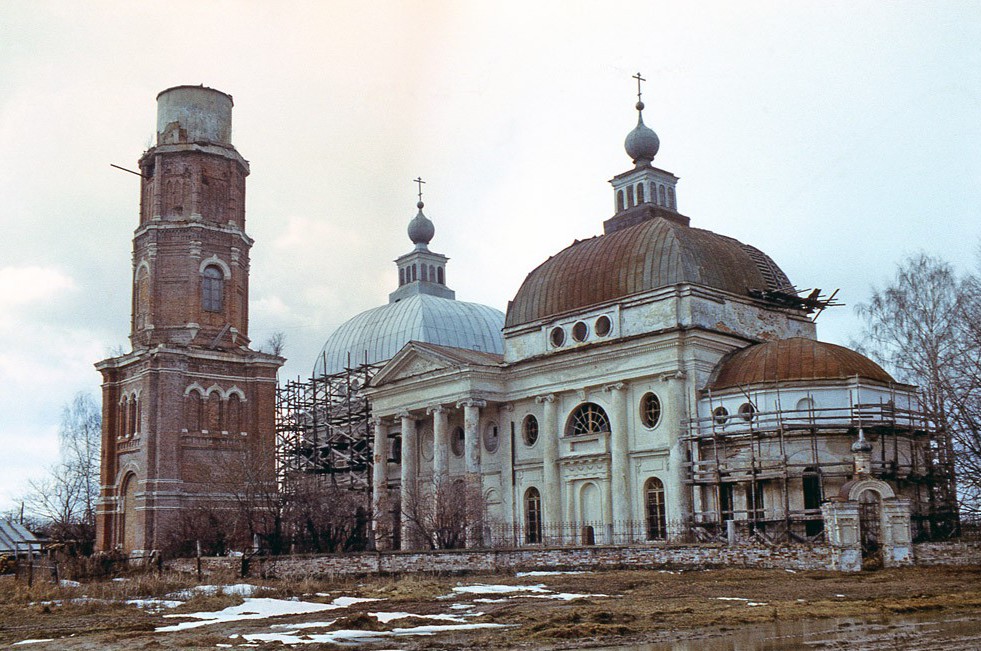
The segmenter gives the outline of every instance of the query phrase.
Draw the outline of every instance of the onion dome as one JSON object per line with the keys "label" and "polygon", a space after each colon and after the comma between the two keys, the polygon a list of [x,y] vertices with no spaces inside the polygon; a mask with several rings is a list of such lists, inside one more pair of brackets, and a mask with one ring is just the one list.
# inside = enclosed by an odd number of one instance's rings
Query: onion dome
{"label": "onion dome", "polygon": [[651,164],[659,150],[659,139],[656,133],[644,124],[642,114],[645,105],[641,100],[636,105],[638,112],[638,122],[636,127],[627,135],[624,145],[626,152],[631,158],[637,167],[641,167]]}
{"label": "onion dome", "polygon": [[872,445],[865,439],[863,430],[859,428],[859,438],[852,445],[850,450],[854,453],[870,453],[873,449]]}
{"label": "onion dome", "polygon": [[503,339],[501,333],[504,317],[500,311],[488,306],[425,294],[416,294],[407,298],[362,312],[341,325],[327,340],[315,364],[315,375],[339,373],[346,368],[390,360],[409,340],[490,353],[503,354]]}
{"label": "onion dome", "polygon": [[730,388],[780,382],[842,380],[856,377],[886,384],[894,383],[893,378],[875,362],[855,351],[834,344],[798,337],[751,345],[728,354],[719,363],[707,388],[714,391]]}
{"label": "onion dome", "polygon": [[767,290],[785,289],[792,284],[782,270],[762,251],[731,238],[666,219],[655,218],[608,234],[576,242],[546,261],[528,275],[509,306],[506,325],[513,326],[676,284],[701,285],[745,296],[750,289]]}
{"label": "onion dome", "polygon": [[411,220],[408,226],[407,232],[410,239],[418,248],[427,248],[429,243],[434,238],[435,230],[433,223],[423,214],[422,210],[424,203],[420,201],[416,204],[419,211],[415,217]]}

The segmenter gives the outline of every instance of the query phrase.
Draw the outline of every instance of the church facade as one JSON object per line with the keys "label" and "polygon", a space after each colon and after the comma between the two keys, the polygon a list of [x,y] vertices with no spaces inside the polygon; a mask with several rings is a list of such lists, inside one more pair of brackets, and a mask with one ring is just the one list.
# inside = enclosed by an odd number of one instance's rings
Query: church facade
{"label": "church facade", "polygon": [[231,143],[231,96],[206,87],[178,86],[158,94],[157,141],[140,159],[141,190],[140,219],[133,239],[131,352],[96,364],[103,377],[103,420],[100,498],[96,518],[96,549],[134,553],[163,548],[180,536],[182,521],[198,507],[218,512],[233,508],[243,491],[274,481],[274,420],[276,373],[284,359],[250,349],[248,334],[249,254],[253,241],[245,232],[245,181],[250,167]]}
{"label": "church facade", "polygon": [[[881,367],[856,352],[817,340],[813,314],[829,304],[816,295],[800,296],[779,266],[758,248],[694,226],[678,207],[677,176],[652,164],[661,142],[643,122],[643,103],[638,102],[638,123],[624,143],[634,167],[612,179],[615,215],[603,223],[603,235],[576,242],[531,271],[507,308],[502,355],[410,341],[375,375],[366,391],[374,418],[373,506],[378,547],[410,549],[445,544],[447,505],[463,495],[473,506],[454,512],[471,521],[463,537],[469,546],[631,543],[677,539],[718,540],[738,534],[789,542],[820,539],[833,519],[836,539],[859,539],[872,552],[888,544],[894,563],[907,562],[911,537],[946,517],[953,505],[949,469],[938,462],[933,434],[919,408],[914,387],[896,383]],[[826,511],[837,502],[859,503],[846,521]]]}

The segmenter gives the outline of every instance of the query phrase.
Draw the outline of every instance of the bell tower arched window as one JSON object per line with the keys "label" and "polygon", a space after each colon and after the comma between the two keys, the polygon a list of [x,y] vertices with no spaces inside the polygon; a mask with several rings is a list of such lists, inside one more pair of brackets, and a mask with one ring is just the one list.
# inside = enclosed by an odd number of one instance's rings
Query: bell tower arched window
{"label": "bell tower arched window", "polygon": [[221,269],[216,266],[207,266],[202,273],[201,296],[203,310],[213,312],[221,312],[223,308],[224,276]]}

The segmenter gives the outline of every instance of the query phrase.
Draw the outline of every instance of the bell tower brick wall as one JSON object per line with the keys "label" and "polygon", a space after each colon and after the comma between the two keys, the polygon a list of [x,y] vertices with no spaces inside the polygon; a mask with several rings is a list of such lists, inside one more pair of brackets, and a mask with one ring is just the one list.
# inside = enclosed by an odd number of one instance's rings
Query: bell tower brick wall
{"label": "bell tower brick wall", "polygon": [[97,516],[97,550],[120,548],[130,554],[179,544],[183,518],[196,509],[232,513],[244,493],[274,486],[274,419],[276,372],[285,360],[250,349],[248,334],[249,253],[253,242],[245,232],[245,180],[250,168],[230,142],[232,98],[223,92],[199,86],[178,86],[158,94],[157,143],[140,158],[141,182],[140,219],[133,239],[131,353],[101,361],[96,366],[103,376],[103,434],[100,501]]}

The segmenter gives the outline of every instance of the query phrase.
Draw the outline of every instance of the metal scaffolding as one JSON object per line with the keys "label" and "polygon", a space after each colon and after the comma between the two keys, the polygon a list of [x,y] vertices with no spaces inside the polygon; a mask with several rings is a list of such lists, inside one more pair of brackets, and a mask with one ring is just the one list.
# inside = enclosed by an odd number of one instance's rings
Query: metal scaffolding
{"label": "metal scaffolding", "polygon": [[820,502],[828,498],[854,474],[853,456],[839,453],[858,439],[859,431],[876,446],[871,468],[873,477],[891,482],[902,496],[913,497],[913,533],[919,538],[942,538],[957,534],[957,513],[949,441],[924,412],[898,408],[893,400],[838,408],[782,409],[767,412],[754,409],[722,418],[715,411],[710,398],[710,416],[685,420],[688,432],[683,439],[688,451],[688,483],[691,502],[692,533],[703,541],[725,537],[725,522],[732,519],[739,528],[773,541],[804,542],[820,539],[823,534]]}
{"label": "metal scaffolding", "polygon": [[277,476],[282,491],[289,493],[299,478],[312,475],[321,477],[335,486],[366,492],[371,491],[372,434],[370,424],[370,404],[361,391],[383,364],[363,364],[354,366],[350,365],[339,373],[316,375],[307,380],[292,380],[278,386],[276,397],[276,454]]}

